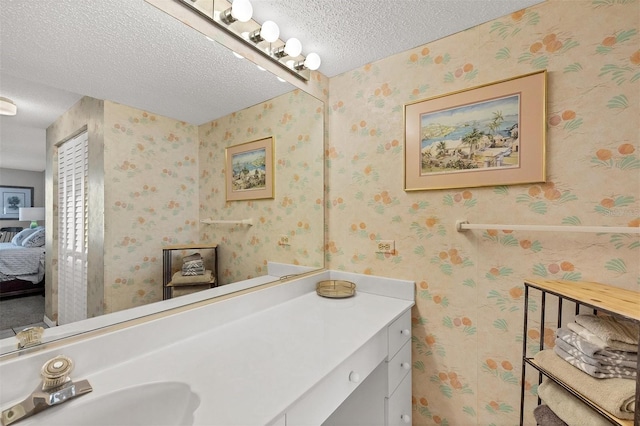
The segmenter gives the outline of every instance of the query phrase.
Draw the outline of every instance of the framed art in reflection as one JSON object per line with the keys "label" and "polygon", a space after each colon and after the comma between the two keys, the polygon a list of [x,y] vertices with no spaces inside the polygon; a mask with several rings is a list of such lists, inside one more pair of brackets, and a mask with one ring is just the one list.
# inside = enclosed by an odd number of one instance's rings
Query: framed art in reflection
{"label": "framed art in reflection", "polygon": [[226,158],[226,201],[232,201],[267,199],[274,199],[274,142],[273,137],[270,137],[226,148],[225,154]]}
{"label": "framed art in reflection", "polygon": [[0,220],[18,220],[19,216],[19,208],[33,207],[34,197],[34,187],[8,186],[0,185]]}

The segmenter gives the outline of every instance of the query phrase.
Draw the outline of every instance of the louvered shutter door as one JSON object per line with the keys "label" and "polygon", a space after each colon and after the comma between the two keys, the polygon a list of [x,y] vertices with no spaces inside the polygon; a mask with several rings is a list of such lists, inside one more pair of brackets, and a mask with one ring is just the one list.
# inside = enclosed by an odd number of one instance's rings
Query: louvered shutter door
{"label": "louvered shutter door", "polygon": [[59,236],[58,265],[58,324],[60,325],[81,320],[87,318],[87,285],[88,229],[87,181],[88,171],[88,137],[86,132],[61,145],[58,151],[58,192],[59,196],[58,211],[59,222],[58,226]]}

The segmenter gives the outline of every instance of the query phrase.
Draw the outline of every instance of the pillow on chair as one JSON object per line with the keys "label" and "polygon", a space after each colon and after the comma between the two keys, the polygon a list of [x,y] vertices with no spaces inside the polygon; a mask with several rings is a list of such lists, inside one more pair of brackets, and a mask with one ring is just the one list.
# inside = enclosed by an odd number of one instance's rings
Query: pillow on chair
{"label": "pillow on chair", "polygon": [[22,246],[29,248],[36,247],[40,247],[45,245],[45,228],[35,229],[35,232],[25,238],[22,242]]}
{"label": "pillow on chair", "polygon": [[34,229],[32,229],[28,228],[21,231],[14,236],[11,241],[12,244],[17,246],[21,246],[25,239],[38,230]]}

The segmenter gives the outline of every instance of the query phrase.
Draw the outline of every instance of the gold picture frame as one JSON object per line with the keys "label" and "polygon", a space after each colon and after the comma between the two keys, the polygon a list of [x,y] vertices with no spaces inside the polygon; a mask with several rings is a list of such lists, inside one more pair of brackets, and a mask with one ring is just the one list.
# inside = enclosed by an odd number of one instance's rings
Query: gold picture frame
{"label": "gold picture frame", "polygon": [[225,148],[226,180],[226,201],[234,201],[268,199],[274,199],[274,141],[273,136]]}
{"label": "gold picture frame", "polygon": [[405,138],[405,191],[429,190],[536,183],[545,181],[546,109],[546,88],[547,72],[544,70],[410,103],[404,106]]}

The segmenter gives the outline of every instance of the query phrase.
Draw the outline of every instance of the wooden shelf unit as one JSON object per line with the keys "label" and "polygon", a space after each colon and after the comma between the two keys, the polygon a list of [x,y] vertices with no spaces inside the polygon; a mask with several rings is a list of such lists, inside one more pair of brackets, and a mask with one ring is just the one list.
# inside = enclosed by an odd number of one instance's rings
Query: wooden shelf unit
{"label": "wooden shelf unit", "polygon": [[[562,304],[564,300],[575,303],[575,315],[580,314],[580,307],[585,307],[595,311],[624,318],[640,324],[640,292],[631,291],[595,282],[578,282],[558,280],[527,279],[523,282],[525,286],[524,301],[523,349],[522,366],[520,416],[520,425],[524,425],[524,390],[527,364],[539,372],[539,384],[543,375],[556,383],[600,414],[612,424],[625,426],[640,425],[640,376],[636,377],[635,409],[634,420],[625,420],[617,418],[572,388],[571,384],[560,379],[536,363],[533,359],[527,356],[528,305],[530,288],[541,292],[540,334],[540,350],[544,349],[545,300],[547,294],[558,297],[557,318],[557,328],[562,327]],[[637,368],[640,372],[640,357]],[[637,348],[640,355],[640,341]]]}
{"label": "wooden shelf unit", "polygon": [[197,250],[212,250],[213,260],[213,268],[214,282],[213,286],[219,285],[218,276],[218,267],[217,244],[184,244],[180,245],[173,245],[162,247],[163,253],[163,300],[170,299],[172,290],[170,285],[173,273],[172,268],[172,251]]}

